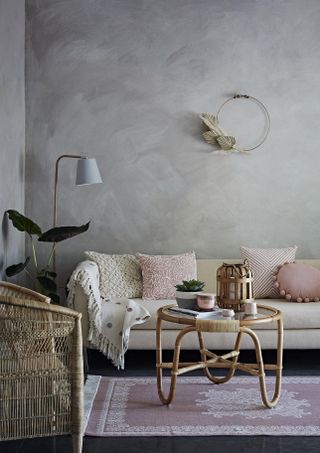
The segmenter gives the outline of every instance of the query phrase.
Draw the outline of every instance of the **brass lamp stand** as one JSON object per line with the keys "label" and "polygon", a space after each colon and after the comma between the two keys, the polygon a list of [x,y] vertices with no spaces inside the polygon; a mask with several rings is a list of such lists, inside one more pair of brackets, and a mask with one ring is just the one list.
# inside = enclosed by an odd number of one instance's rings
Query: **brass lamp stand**
{"label": "brass lamp stand", "polygon": [[[59,166],[61,160],[65,158],[76,159],[78,160],[77,166],[76,183],[75,181],[76,186],[97,184],[102,182],[101,176],[95,159],[86,157],[87,156],[63,154],[56,161],[55,167],[54,186],[54,192],[53,215],[53,228],[58,227],[58,188]],[[53,268],[55,271],[56,265],[56,261],[55,244],[53,244],[54,248],[53,253]]]}

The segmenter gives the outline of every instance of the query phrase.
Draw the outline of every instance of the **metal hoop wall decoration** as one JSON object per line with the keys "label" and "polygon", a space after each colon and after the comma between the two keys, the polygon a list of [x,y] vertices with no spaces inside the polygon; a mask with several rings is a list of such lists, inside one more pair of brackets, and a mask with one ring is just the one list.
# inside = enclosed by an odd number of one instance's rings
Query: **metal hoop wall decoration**
{"label": "metal hoop wall decoration", "polygon": [[[218,109],[216,116],[207,113],[203,113],[199,116],[203,122],[210,130],[202,134],[206,142],[212,145],[219,146],[224,151],[234,152],[247,153],[261,146],[266,140],[270,130],[270,126],[271,122],[269,113],[265,105],[258,99],[252,96],[240,94],[236,94],[225,101]],[[258,143],[251,147],[247,148],[240,148],[237,146],[236,139],[234,136],[227,135],[221,128],[219,122],[219,115],[226,104],[237,99],[243,99],[252,100],[261,107],[266,119],[266,126],[264,134]]]}

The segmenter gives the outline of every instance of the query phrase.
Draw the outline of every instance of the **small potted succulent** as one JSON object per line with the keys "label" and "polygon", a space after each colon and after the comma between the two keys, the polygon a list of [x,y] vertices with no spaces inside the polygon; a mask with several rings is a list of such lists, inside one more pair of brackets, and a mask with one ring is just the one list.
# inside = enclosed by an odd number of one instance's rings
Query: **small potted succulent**
{"label": "small potted succulent", "polygon": [[203,291],[205,284],[204,282],[197,280],[190,280],[188,281],[182,281],[182,283],[175,286],[176,290],[176,299],[177,303],[180,308],[191,309],[197,309],[197,293]]}

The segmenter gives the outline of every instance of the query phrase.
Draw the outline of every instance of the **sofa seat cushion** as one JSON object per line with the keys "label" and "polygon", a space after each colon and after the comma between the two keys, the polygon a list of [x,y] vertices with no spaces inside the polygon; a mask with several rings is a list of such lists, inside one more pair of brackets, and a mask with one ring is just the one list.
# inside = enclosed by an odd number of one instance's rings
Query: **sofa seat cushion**
{"label": "sofa seat cushion", "polygon": [[[283,299],[266,299],[257,301],[259,304],[273,307],[278,309],[282,312],[284,329],[320,329],[320,302],[305,303],[301,304],[290,301],[287,301]],[[259,326],[259,328],[270,329],[270,326],[274,324],[273,328],[276,328],[276,322]]]}
{"label": "sofa seat cushion", "polygon": [[[315,329],[320,328],[320,302],[305,303],[301,304],[287,301],[282,299],[259,299],[257,302],[261,305],[271,306],[281,310],[285,329]],[[142,324],[135,325],[132,329],[137,330],[156,330],[157,311],[160,307],[172,304],[176,304],[176,300],[153,300],[133,299],[138,303],[147,309],[150,314],[150,319]],[[181,325],[173,323],[163,322],[163,330],[176,330],[181,329]],[[276,322],[275,322],[258,325],[255,329],[274,329],[278,326]]]}
{"label": "sofa seat cushion", "polygon": [[[137,330],[156,330],[157,314],[157,310],[162,307],[169,305],[176,304],[176,300],[164,299],[151,300],[143,299],[132,299],[136,302],[145,308],[150,314],[150,318],[142,324],[133,326],[132,329]],[[167,322],[163,321],[162,327],[166,330],[176,330],[181,328],[181,325]]]}

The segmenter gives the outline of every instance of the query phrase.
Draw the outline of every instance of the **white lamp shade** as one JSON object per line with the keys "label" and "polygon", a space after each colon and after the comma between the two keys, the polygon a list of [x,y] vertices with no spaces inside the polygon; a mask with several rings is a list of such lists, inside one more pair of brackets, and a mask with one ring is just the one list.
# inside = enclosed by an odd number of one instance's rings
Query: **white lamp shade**
{"label": "white lamp shade", "polygon": [[77,164],[76,185],[89,185],[93,184],[102,183],[101,176],[97,164],[96,159],[92,158],[83,158],[78,160]]}

